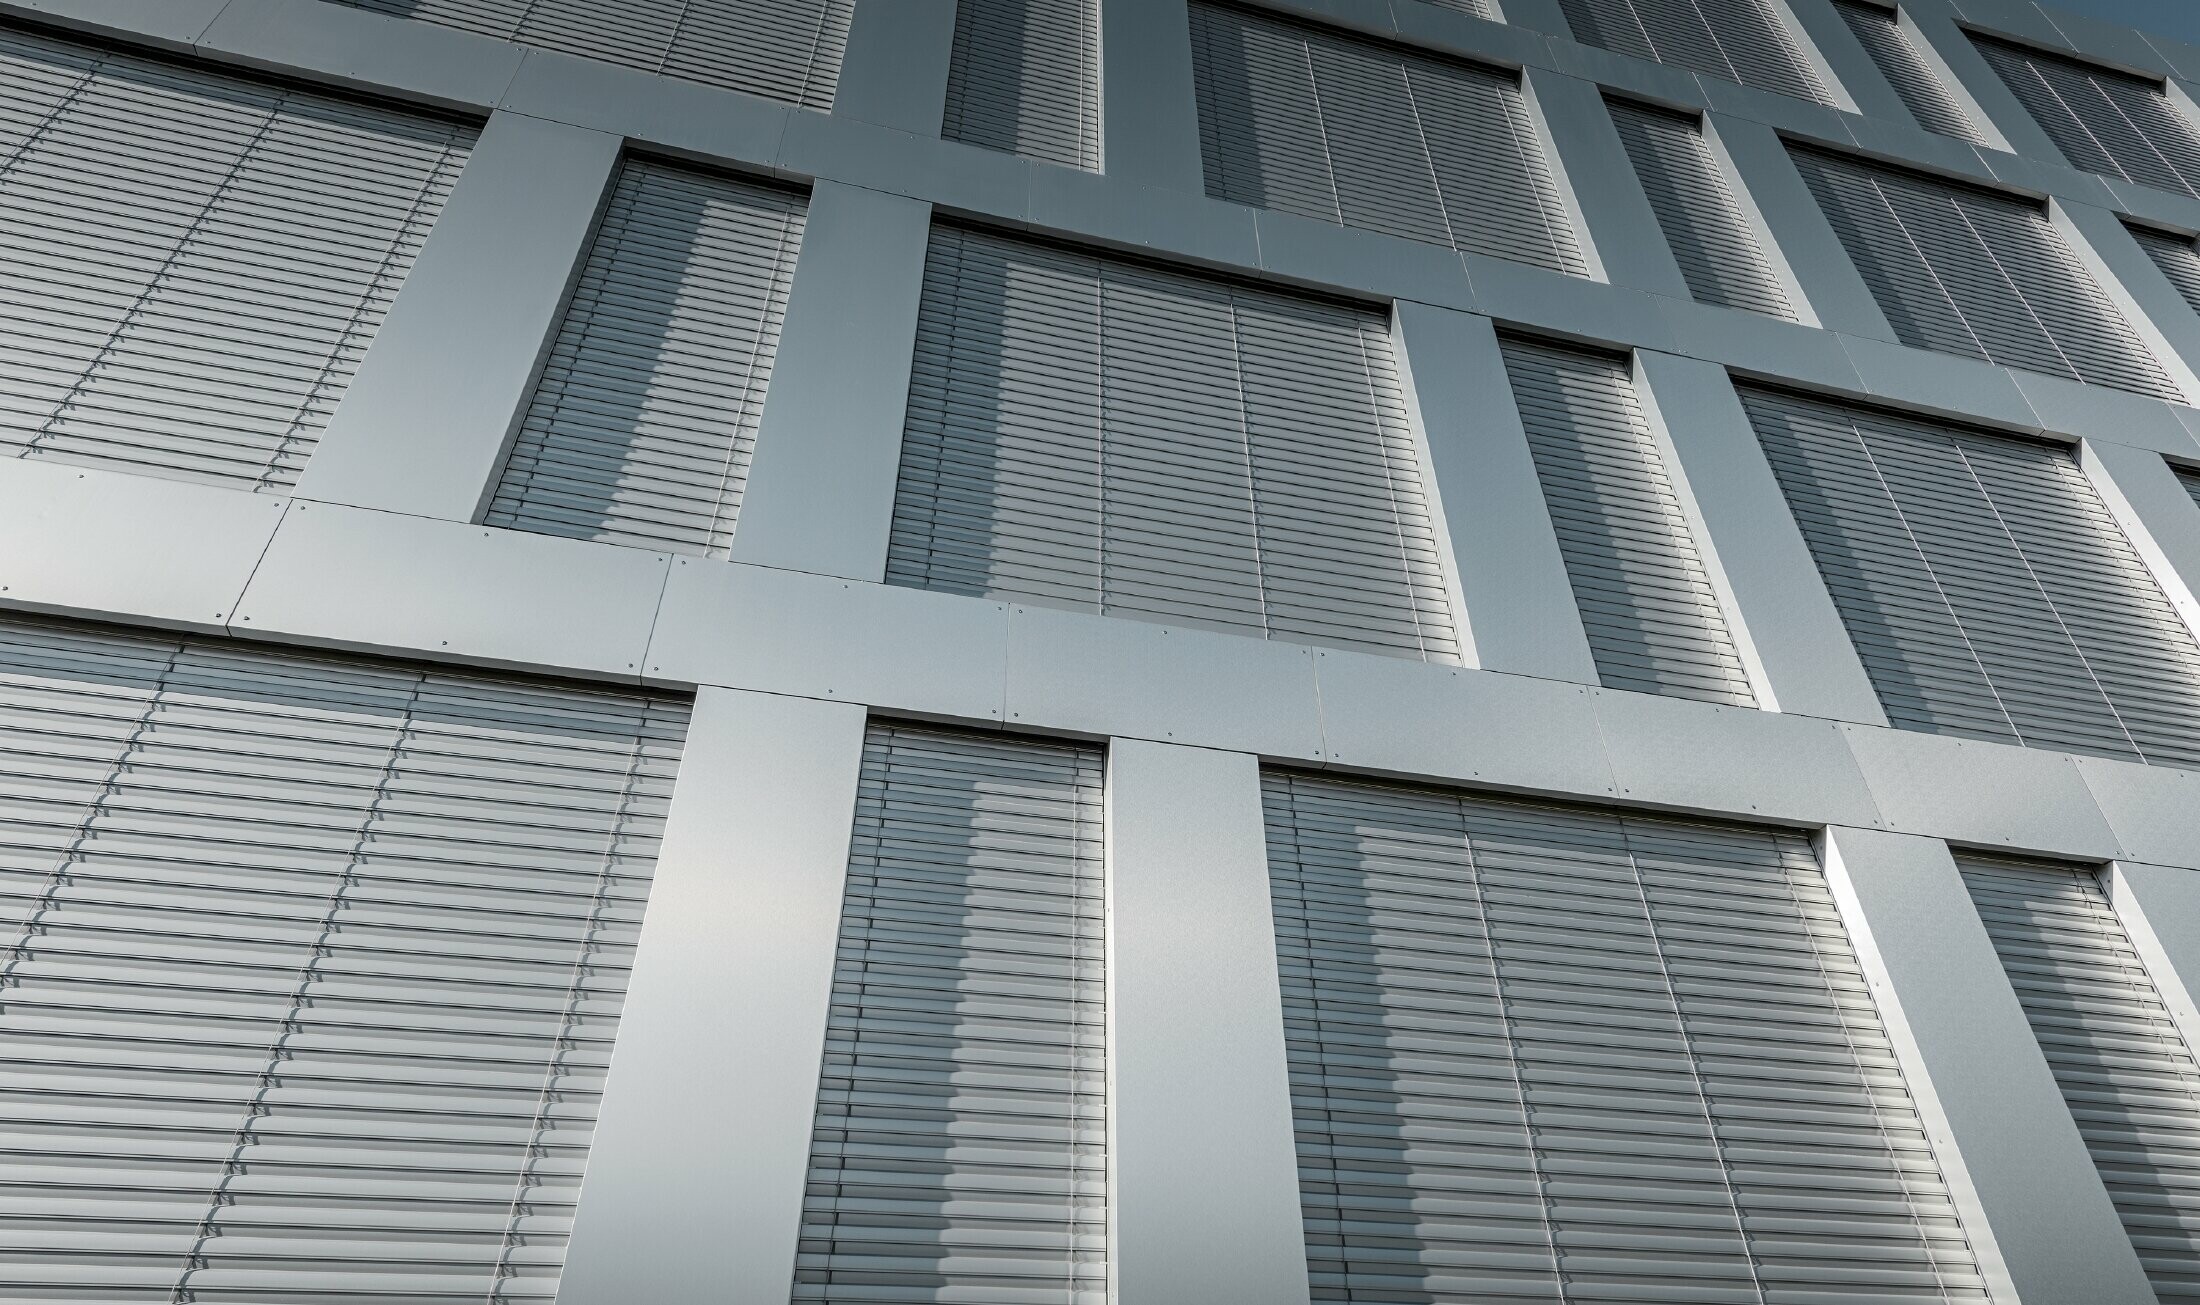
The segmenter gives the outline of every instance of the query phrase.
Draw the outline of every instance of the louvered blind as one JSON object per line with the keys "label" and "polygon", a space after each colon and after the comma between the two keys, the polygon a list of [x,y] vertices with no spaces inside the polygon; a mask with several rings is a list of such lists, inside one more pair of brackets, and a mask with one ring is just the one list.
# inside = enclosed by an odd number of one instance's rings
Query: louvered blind
{"label": "louvered blind", "polygon": [[887,571],[889,582],[1437,660],[1457,660],[1458,648],[1384,314],[952,227],[937,227],[928,254]]}
{"label": "louvered blind", "polygon": [[2132,235],[2189,306],[2200,313],[2200,251],[2191,237],[2173,235],[2145,227],[2129,226]]}
{"label": "louvered blind", "polygon": [[1741,396],[1793,512],[1891,723],[1902,728],[2176,765],[2200,763],[2200,649],[2068,450],[2049,444],[1978,432],[1773,391],[1744,389]]}
{"label": "louvered blind", "polygon": [[271,492],[286,491],[295,481],[404,279],[464,161],[474,133],[459,124],[173,66],[107,49],[0,28],[0,286],[0,453]]}
{"label": "louvered blind", "polygon": [[1951,91],[1900,26],[1897,12],[1863,0],[1833,0],[1836,10],[1921,128],[1978,145],[1986,144]]}
{"label": "louvered blind", "polygon": [[1325,1301],[1433,1301],[1503,1305],[1526,1301],[1984,1301],[1987,1295],[1922,1124],[1818,866],[1801,836],[1269,773],[1264,777],[1267,835],[1313,1297]]}
{"label": "louvered blind", "polygon": [[2200,1070],[2094,872],[2055,864],[2018,861],[1960,854],[1957,863],[2058,1085],[2160,1300],[2200,1299]]}
{"label": "louvered blind", "polygon": [[793,1299],[797,1301],[984,1302],[988,1305],[1099,1305],[1108,1299],[1101,760],[1099,750],[875,723],[866,738]]}
{"label": "louvered blind", "polygon": [[1979,51],[2074,167],[2200,197],[2200,135],[2170,102],[2159,83],[2058,55],[1984,37],[1973,37]]}
{"label": "louvered blind", "polygon": [[2033,202],[1816,150],[1795,149],[1794,161],[1902,344],[2168,399],[2182,398],[2145,345],[2056,233],[2042,207]]}
{"label": "louvered blind", "polygon": [[959,0],[942,135],[946,138],[1015,153],[1048,162],[1092,170],[1100,168],[1099,0]]}
{"label": "louvered blind", "polygon": [[7,621],[0,624],[0,875],[11,924],[0,1007],[1,1115],[10,1161],[0,1212],[13,1251],[0,1265],[0,1295],[12,1300],[461,1301],[553,1299],[685,723],[686,708],[672,700],[256,650],[247,645]]}
{"label": "louvered blind", "polygon": [[1644,418],[1626,360],[1508,337],[1501,342],[1505,363],[1601,683],[1606,687],[1746,706],[1756,705],[1716,599]]}
{"label": "louvered blind", "polygon": [[613,6],[598,0],[336,0],[349,6],[501,38],[538,49],[580,56],[676,78],[746,92],[822,111],[832,106],[855,0],[624,0]]}
{"label": "louvered blind", "polygon": [[2190,467],[2180,466],[2175,469],[2179,479],[2194,500],[2196,506],[2200,506],[2200,469]]}
{"label": "louvered blind", "polygon": [[697,555],[725,557],[741,500],[803,228],[805,203],[792,193],[649,162],[629,161],[623,168],[487,515],[485,524]]}
{"label": "louvered blind", "polygon": [[1558,0],[1575,40],[1589,45],[1718,77],[1760,89],[1828,103],[1827,92],[1768,0]]}
{"label": "louvered blind", "polygon": [[1517,75],[1359,39],[1337,31],[1196,1],[1190,10],[1206,189],[1210,196],[1583,275],[1587,268],[1530,121]]}
{"label": "louvered blind", "polygon": [[1450,9],[1488,20],[1497,20],[1497,15],[1492,12],[1485,0],[1430,0],[1439,7]]}
{"label": "louvered blind", "polygon": [[1794,314],[1703,136],[1697,119],[1641,104],[1613,101],[1608,106],[1635,171],[1693,297],[1703,302],[1795,320]]}

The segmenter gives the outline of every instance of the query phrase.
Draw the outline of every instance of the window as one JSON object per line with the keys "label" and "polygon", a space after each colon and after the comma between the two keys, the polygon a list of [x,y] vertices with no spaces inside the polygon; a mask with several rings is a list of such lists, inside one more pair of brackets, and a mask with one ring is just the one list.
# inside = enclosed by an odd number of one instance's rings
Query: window
{"label": "window", "polygon": [[1931,1146],[1819,868],[1801,835],[1272,773],[1262,783],[1312,1296],[1317,1301],[1736,1300],[1985,1301],[1986,1292]]}
{"label": "window", "polygon": [[2068,451],[2046,443],[1979,432],[1775,391],[1745,388],[1742,400],[1890,722],[1901,728],[2183,766],[2200,763],[2200,649]]}
{"label": "window", "polygon": [[489,525],[714,557],[728,552],[772,368],[806,212],[803,198],[789,192],[650,162],[629,160],[621,171],[485,521]]}
{"label": "window", "polygon": [[1967,854],[1957,855],[1958,866],[2037,1040],[2150,1279],[2165,1300],[2179,1298],[2200,1271],[2200,1213],[2190,1200],[2188,1176],[2200,1163],[2200,1070],[2092,869]]}
{"label": "window", "polygon": [[1699,122],[1691,117],[1644,105],[1612,100],[1607,107],[1692,296],[1702,302],[1794,320],[1794,314],[1702,134]]}
{"label": "window", "polygon": [[1043,161],[1092,170],[1101,167],[1099,0],[959,0],[942,135],[949,139],[1015,153]]}
{"label": "window", "polygon": [[1415,52],[1244,10],[1194,2],[1191,12],[1206,191],[1212,197],[1584,275],[1587,268],[1528,115],[1517,74]]}
{"label": "window", "polygon": [[1921,128],[1978,145],[1986,144],[1949,88],[1902,28],[1896,11],[1862,0],[1833,0],[1837,11]]}
{"label": "window", "polygon": [[1641,411],[1627,360],[1509,337],[1501,342],[1505,363],[1601,683],[1606,687],[1746,706],[1756,705],[1706,573]]}
{"label": "window", "polygon": [[1974,37],[1977,48],[2073,167],[2200,197],[2200,135],[2169,101],[2162,84],[2043,51],[1983,37]]}
{"label": "window", "polygon": [[1897,336],[1906,345],[2173,400],[2182,398],[2158,363],[2055,231],[2042,207],[2034,202],[1838,155],[1797,148],[1794,160]]}
{"label": "window", "polygon": [[897,583],[1433,660],[1456,661],[1458,647],[1385,314],[959,228],[935,227],[928,256],[886,577]]}
{"label": "window", "polygon": [[463,166],[474,132],[461,124],[175,66],[113,50],[0,29],[0,140],[10,160],[0,186],[0,302],[0,452],[279,494],[294,485]]}
{"label": "window", "polygon": [[1743,85],[1824,103],[1831,101],[1769,0],[1558,0],[1575,39],[1585,44],[1729,80]]}
{"label": "window", "polygon": [[2134,238],[2189,306],[2200,313],[2200,251],[2191,237],[2172,234],[2145,227],[2127,226]]}
{"label": "window", "polygon": [[653,73],[749,93],[820,110],[831,109],[855,0],[627,0],[610,7],[597,0],[336,0],[354,7],[500,38],[539,49],[580,56]]}
{"label": "window", "polygon": [[1107,1295],[1106,1003],[1100,750],[874,722],[866,736],[793,1301],[980,1300],[1006,1305],[1099,1301]]}
{"label": "window", "polygon": [[553,1298],[687,721],[678,700],[366,661],[269,652],[243,644],[11,621],[0,623],[0,799],[10,852],[2,871],[16,923],[6,955],[9,1143],[21,1185],[10,1194],[14,1239],[44,1293],[63,1297],[285,1300],[393,1284],[420,1301]]}

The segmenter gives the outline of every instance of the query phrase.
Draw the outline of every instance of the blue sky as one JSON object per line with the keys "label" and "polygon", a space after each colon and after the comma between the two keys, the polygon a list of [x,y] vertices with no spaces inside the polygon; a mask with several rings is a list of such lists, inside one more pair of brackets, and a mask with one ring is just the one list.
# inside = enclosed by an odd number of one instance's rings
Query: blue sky
{"label": "blue sky", "polygon": [[2086,14],[2102,19],[2164,34],[2200,45],[2200,0],[2046,0],[2052,7]]}

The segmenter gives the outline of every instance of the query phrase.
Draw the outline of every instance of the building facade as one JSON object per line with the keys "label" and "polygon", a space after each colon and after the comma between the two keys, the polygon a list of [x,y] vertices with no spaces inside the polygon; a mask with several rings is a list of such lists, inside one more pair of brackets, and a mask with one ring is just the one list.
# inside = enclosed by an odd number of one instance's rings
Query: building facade
{"label": "building facade", "polygon": [[0,0],[0,876],[12,925],[0,991],[0,1301],[1053,1304],[1919,1301],[2123,1305],[2200,1297],[2200,50],[2012,0]]}

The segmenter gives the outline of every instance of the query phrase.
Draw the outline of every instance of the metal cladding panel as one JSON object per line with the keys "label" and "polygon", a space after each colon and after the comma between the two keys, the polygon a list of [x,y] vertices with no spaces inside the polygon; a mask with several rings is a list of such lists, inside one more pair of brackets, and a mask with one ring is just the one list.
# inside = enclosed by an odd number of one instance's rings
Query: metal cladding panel
{"label": "metal cladding panel", "polygon": [[887,569],[888,582],[1433,660],[1457,661],[1458,643],[1384,314],[953,227],[935,227],[929,246]]}
{"label": "metal cladding panel", "polygon": [[598,0],[336,0],[352,7],[492,36],[535,48],[590,58],[648,72],[749,93],[819,110],[831,109],[855,0],[625,0],[614,6]]}
{"label": "metal cladding panel", "polygon": [[2159,83],[2062,56],[1985,37],[1973,37],[1979,51],[2074,167],[2200,197],[2200,133],[2174,108]]}
{"label": "metal cladding panel", "polygon": [[1899,25],[1896,11],[1862,0],[1832,0],[1837,11],[1919,125],[1926,130],[1978,145],[1987,144],[1957,100]]}
{"label": "metal cladding panel", "polygon": [[1825,152],[1795,147],[1793,159],[1900,341],[1907,345],[2175,401],[2183,398],[2146,346],[2065,244],[2037,203]]}
{"label": "metal cladding panel", "polygon": [[2200,1291],[2200,1069],[2093,870],[1960,853],[1956,861],[2025,1014],[2153,1286],[2162,1301],[2192,1300]]}
{"label": "metal cladding panel", "polygon": [[982,1301],[998,1305],[1098,1305],[1108,1297],[1105,954],[1100,750],[874,722],[866,738],[793,1299],[799,1301]]}
{"label": "metal cladding panel", "polygon": [[1528,115],[1517,74],[1365,40],[1326,28],[1213,4],[1193,3],[1191,20],[1206,192],[1214,197],[1586,276],[1587,267]]}
{"label": "metal cladding panel", "polygon": [[1826,90],[1767,0],[1558,0],[1575,40],[1609,50],[1729,80],[1755,88],[1830,104]]}
{"label": "metal cladding panel", "polygon": [[1496,1302],[1540,1300],[1793,1301],[1985,1301],[1986,1292],[1930,1144],[1820,871],[1801,835],[1267,773],[1263,791],[1314,1300]]}
{"label": "metal cladding panel", "polygon": [[1611,100],[1607,105],[1638,177],[1692,295],[1699,301],[1795,320],[1794,314],[1701,133],[1700,123],[1692,117],[1644,105]]}
{"label": "metal cladding panel", "polygon": [[2181,766],[2200,763],[2200,649],[2068,450],[2044,443],[1978,432],[1778,392],[1744,388],[1741,399],[1891,723],[1902,728]]}
{"label": "metal cladding panel", "polygon": [[714,557],[726,556],[748,471],[803,229],[806,204],[797,194],[649,162],[629,161],[622,170],[484,522],[493,526]]}
{"label": "metal cladding panel", "polygon": [[269,492],[287,492],[298,476],[419,251],[468,154],[472,128],[283,87],[256,83],[0,28],[0,229],[0,452]]}
{"label": "metal cladding panel", "polygon": [[2144,227],[2127,226],[2136,241],[2195,312],[2200,312],[2200,251],[2192,238],[2174,235]]}
{"label": "metal cladding panel", "polygon": [[1101,164],[1099,0],[959,0],[942,135],[946,138],[1006,151],[1053,163],[1097,171]]}
{"label": "metal cladding panel", "polygon": [[0,891],[12,922],[0,1047],[10,1085],[0,1105],[11,1164],[0,1207],[16,1251],[0,1269],[0,1294],[12,1299],[357,1301],[380,1293],[422,1302],[553,1299],[688,713],[676,700],[257,650],[245,645],[8,620],[0,628]]}
{"label": "metal cladding panel", "polygon": [[1746,706],[1756,705],[1713,591],[1647,426],[1625,360],[1508,337],[1501,342],[1505,363],[1598,673],[1604,687]]}

